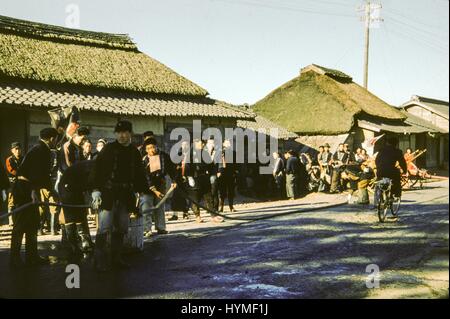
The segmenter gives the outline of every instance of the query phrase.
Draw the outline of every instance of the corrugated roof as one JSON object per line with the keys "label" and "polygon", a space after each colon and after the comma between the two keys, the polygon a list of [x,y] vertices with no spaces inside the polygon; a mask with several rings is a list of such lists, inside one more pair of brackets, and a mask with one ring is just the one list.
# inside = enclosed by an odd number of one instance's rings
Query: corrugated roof
{"label": "corrugated roof", "polygon": [[423,119],[410,113],[405,110],[401,110],[407,117],[406,121],[405,119],[405,123],[406,123],[417,126],[418,127],[422,127],[425,133],[426,132],[430,132],[435,133],[435,132],[444,133],[449,133],[448,129],[446,130],[439,127],[435,125],[430,122]]}
{"label": "corrugated roof", "polygon": [[412,96],[411,100],[404,104],[403,103],[403,107],[405,107],[414,104],[418,104],[423,106],[433,112],[447,119],[449,119],[449,102],[420,96],[416,95]]}
{"label": "corrugated roof", "polygon": [[58,84],[66,84],[113,89],[118,89],[159,94],[173,94],[189,96],[206,96],[209,92],[180,75],[161,63],[143,53],[138,51],[135,45],[128,36],[70,29],[9,18],[0,16],[0,76],[5,76]]}
{"label": "corrugated roof", "polygon": [[250,119],[254,118],[254,114],[240,109],[227,103],[204,97],[185,99],[175,96],[163,98],[147,94],[140,93],[89,88],[50,87],[40,83],[21,83],[0,81],[0,104],[6,104],[28,108],[51,108],[65,106],[76,106],[80,109],[118,114],[158,116],[165,117],[169,116],[178,117],[188,116]]}
{"label": "corrugated roof", "polygon": [[370,130],[375,132],[379,132],[383,131],[401,134],[407,134],[420,133],[429,132],[430,130],[421,126],[416,125],[411,123],[406,123],[406,121],[401,125],[389,124],[381,122],[377,122],[364,120],[358,120],[357,124],[359,127]]}

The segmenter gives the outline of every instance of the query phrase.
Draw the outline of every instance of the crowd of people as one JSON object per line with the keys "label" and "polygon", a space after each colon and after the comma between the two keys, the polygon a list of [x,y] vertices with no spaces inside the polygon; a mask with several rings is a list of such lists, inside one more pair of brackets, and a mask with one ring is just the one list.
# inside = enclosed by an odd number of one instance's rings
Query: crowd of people
{"label": "crowd of people", "polygon": [[[49,128],[40,131],[40,141],[23,156],[20,143],[11,144],[11,156],[6,159],[6,173],[1,169],[0,178],[3,199],[8,201],[8,211],[13,212],[9,221],[13,228],[11,243],[11,265],[19,267],[24,265],[20,255],[23,236],[26,236],[26,263],[34,265],[47,262],[37,254],[37,235],[50,232],[54,235],[61,234],[63,242],[70,252],[69,257],[70,261],[78,261],[94,250],[94,245],[90,235],[87,218],[89,210],[97,214],[97,230],[94,255],[97,269],[106,270],[112,265],[126,267],[121,255],[124,236],[128,232],[129,214],[148,210],[158,206],[150,213],[144,215],[144,229],[146,237],[167,234],[165,212],[165,205],[157,206],[169,188],[173,188],[172,196],[168,202],[174,214],[168,220],[178,220],[178,212],[183,212],[183,218],[189,218],[189,208],[194,212],[196,222],[204,223],[199,210],[204,207],[211,216],[212,222],[220,223],[224,221],[217,212],[223,212],[226,200],[231,212],[235,211],[234,204],[237,171],[233,160],[227,162],[225,152],[231,147],[230,140],[225,140],[221,146],[215,144],[213,135],[208,141],[194,140],[191,146],[188,141],[183,141],[178,153],[181,159],[180,163],[174,163],[166,152],[162,151],[151,131],[143,133],[143,144],[137,147],[131,143],[132,125],[129,121],[119,121],[114,129],[116,140],[108,142],[104,139],[97,140],[95,151],[89,138],[89,130],[81,127],[67,140],[61,143],[57,129]],[[33,201],[51,204],[25,207]],[[111,257],[108,263],[108,241],[110,241]],[[62,203],[63,207],[53,206],[52,203]]]}
{"label": "crowd of people", "polygon": [[[287,151],[283,156],[279,153],[274,153],[275,164],[273,170],[273,176],[279,198],[295,199],[304,195],[309,192],[317,192],[338,193],[342,192],[348,188],[354,187],[353,182],[361,178],[368,179],[370,174],[370,170],[364,170],[365,167],[371,167],[371,162],[373,159],[369,157],[366,150],[362,148],[357,148],[353,153],[349,148],[349,144],[340,143],[335,153],[330,152],[330,145],[326,143],[318,148],[318,153],[313,154],[307,153],[297,153],[292,150]],[[364,172],[367,176],[363,176]]]}
{"label": "crowd of people", "polygon": [[[121,257],[124,237],[128,230],[130,214],[140,215],[142,211],[152,212],[144,215],[144,237],[167,234],[165,205],[158,205],[170,188],[173,192],[168,203],[173,214],[168,220],[177,220],[180,211],[183,218],[189,218],[189,210],[193,211],[197,223],[204,222],[200,214],[201,207],[210,214],[212,222],[220,223],[224,221],[220,215],[227,200],[230,212],[235,212],[234,203],[235,193],[242,171],[229,140],[225,140],[222,145],[217,145],[213,136],[206,140],[182,141],[178,154],[180,161],[175,163],[168,154],[162,150],[153,133],[149,131],[143,134],[143,144],[137,147],[131,143],[132,125],[129,121],[119,121],[114,129],[116,140],[108,142],[104,139],[99,139],[94,150],[87,128],[80,127],[69,139],[63,139],[55,128],[42,129],[38,144],[32,147],[24,157],[20,143],[11,143],[11,154],[6,160],[6,171],[0,168],[0,187],[3,201],[7,201],[9,211],[14,212],[10,217],[9,223],[13,226],[11,245],[11,266],[21,268],[24,264],[20,255],[23,236],[26,235],[26,265],[45,264],[48,260],[39,256],[37,246],[37,235],[50,232],[54,235],[60,234],[64,245],[69,251],[68,258],[70,262],[78,262],[93,253],[97,270],[105,271],[114,266],[125,268],[129,267]],[[378,167],[378,176],[393,177],[397,196],[400,176],[393,168],[397,162],[406,171],[405,157],[396,147],[395,140],[388,138],[387,145],[376,157],[369,157],[365,149],[357,148],[353,153],[345,143],[341,143],[333,154],[328,143],[320,146],[317,154],[299,153],[290,150],[282,154],[277,152],[273,154],[274,161],[272,183],[276,198],[293,200],[312,192],[340,193],[348,189],[352,192],[359,189],[359,203],[368,203],[367,184],[375,177],[375,167]],[[96,214],[97,228],[95,246],[90,234],[87,216],[89,212]],[[30,202],[45,202],[49,205],[29,205]],[[53,203],[62,203],[63,207],[50,205]],[[231,160],[225,155],[232,154]]]}

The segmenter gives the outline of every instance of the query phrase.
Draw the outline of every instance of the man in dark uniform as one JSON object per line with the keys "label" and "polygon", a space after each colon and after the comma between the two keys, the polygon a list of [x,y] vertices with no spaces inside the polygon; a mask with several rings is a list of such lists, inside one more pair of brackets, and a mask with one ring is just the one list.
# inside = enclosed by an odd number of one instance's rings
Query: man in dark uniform
{"label": "man in dark uniform", "polygon": [[286,163],[286,191],[288,199],[293,200],[299,197],[299,193],[298,182],[298,178],[300,167],[300,163],[299,159],[295,156],[295,152],[293,150],[289,150],[289,151],[285,153]]}
{"label": "man in dark uniform", "polygon": [[[204,145],[203,140],[195,139],[193,145],[193,147],[190,153],[190,158],[188,162],[184,164],[183,175],[185,181],[184,186],[187,191],[188,196],[195,202],[199,203],[203,200],[206,208],[213,211],[213,204],[211,192],[211,186],[210,175],[208,171],[209,165],[202,160],[202,153]],[[200,215],[200,208],[196,203],[192,202],[192,209],[196,217],[197,222],[203,222]],[[210,212],[213,222],[223,222],[223,218],[215,214]]]}
{"label": "man in dark uniform", "polygon": [[[59,161],[59,173],[56,183],[55,187],[58,191],[60,189],[59,185],[61,176],[68,168],[77,163],[81,161],[85,160],[82,149],[81,144],[89,133],[89,129],[85,127],[79,127],[75,133],[72,136],[69,141],[63,144],[61,148],[58,161]],[[62,240],[64,243],[67,238],[65,228],[65,219],[64,212],[59,214],[59,220],[61,225],[62,233]],[[90,238],[87,222],[83,223],[84,234],[84,238]],[[45,199],[45,191],[43,196]]]}
{"label": "man in dark uniform", "polygon": [[[90,191],[89,179],[90,173],[94,167],[95,161],[81,161],[71,166],[65,171],[60,180],[58,192],[62,203],[74,205],[85,205],[85,192]],[[70,251],[69,262],[73,262],[77,263],[85,253],[86,254],[92,247],[91,241],[84,231],[83,226],[86,221],[87,208],[64,207],[65,227]]]}
{"label": "man in dark uniform", "polygon": [[[176,169],[168,154],[158,149],[157,141],[153,138],[148,138],[144,143],[143,147],[147,154],[143,160],[147,180],[152,197],[145,198],[147,204],[153,203],[153,206],[156,206],[166,193],[166,178],[168,175],[171,179],[174,187],[176,183]],[[152,235],[152,219],[154,220],[156,229],[158,234],[167,234],[166,226],[164,204],[160,208],[145,216],[144,219],[145,220],[144,229],[147,237]],[[142,210],[150,208],[145,205]]]}
{"label": "man in dark uniform", "polygon": [[203,156],[207,159],[206,163],[207,167],[207,173],[209,177],[211,185],[211,197],[213,210],[218,211],[219,207],[219,182],[218,184],[219,167],[220,163],[217,163],[221,160],[217,160],[221,158],[221,148],[217,146],[213,136],[210,136],[205,144]]}
{"label": "man in dark uniform", "polygon": [[[8,211],[12,211],[14,208],[12,192],[12,188],[17,180],[17,172],[18,168],[22,162],[23,159],[21,146],[19,142],[13,142],[11,145],[11,155],[6,160],[6,168],[9,180],[10,186],[10,190],[8,196]],[[10,225],[12,225],[12,218],[10,215]]]}
{"label": "man in dark uniform", "polygon": [[132,123],[123,120],[118,122],[115,128],[116,141],[107,144],[97,157],[91,177],[94,191],[92,193],[92,209],[99,209],[98,227],[96,239],[95,256],[96,267],[98,271],[105,271],[109,269],[107,246],[108,234],[111,234],[111,248],[113,265],[122,268],[128,267],[121,257],[124,235],[128,232],[129,214],[136,209],[136,198],[135,193],[149,193],[149,187],[146,178],[141,155],[135,146],[131,145],[132,129]]}
{"label": "man in dark uniform", "polygon": [[[46,128],[40,131],[40,142],[28,152],[17,172],[17,181],[14,187],[13,192],[14,204],[17,208],[25,204],[39,201],[39,193],[42,188],[50,189],[51,185],[50,175],[51,173],[51,149],[54,145],[57,137],[57,131],[53,128]],[[12,267],[19,267],[23,265],[20,254],[23,235],[25,234],[26,238],[26,263],[30,265],[38,265],[48,261],[38,255],[37,244],[37,232],[39,225],[39,211],[37,206],[31,206],[18,212],[13,215],[13,227],[11,243],[11,257],[10,262]]]}
{"label": "man in dark uniform", "polygon": [[404,173],[407,171],[407,165],[401,150],[397,148],[398,143],[398,139],[395,137],[391,137],[386,140],[386,143],[384,148],[380,150],[375,160],[376,167],[377,173],[376,171],[377,179],[385,178],[384,177],[392,179],[392,186],[391,190],[394,197],[401,197],[401,193],[402,189],[401,184],[401,172],[397,166],[397,162]]}
{"label": "man in dark uniform", "polygon": [[332,158],[332,169],[331,182],[330,193],[337,193],[342,191],[341,179],[341,175],[343,171],[348,160],[348,153],[345,151],[343,143],[340,143],[337,150],[334,154]]}
{"label": "man in dark uniform", "polygon": [[[218,178],[219,192],[220,197],[219,200],[219,211],[223,213],[225,199],[228,198],[228,201],[230,212],[235,212],[234,205],[234,199],[236,183],[237,167],[236,159],[236,155],[231,146],[230,140],[225,140],[223,143],[223,147],[221,160],[223,160],[219,164],[219,170],[217,174]],[[228,156],[230,158],[227,162],[227,153],[232,154]]]}

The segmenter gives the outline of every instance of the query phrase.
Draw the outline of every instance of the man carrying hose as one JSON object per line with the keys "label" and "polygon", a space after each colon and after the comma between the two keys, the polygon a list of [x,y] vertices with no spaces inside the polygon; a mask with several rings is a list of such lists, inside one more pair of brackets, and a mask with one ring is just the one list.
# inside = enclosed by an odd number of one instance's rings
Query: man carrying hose
{"label": "man carrying hose", "polygon": [[87,222],[87,208],[77,207],[71,207],[70,205],[79,206],[85,205],[85,193],[91,189],[89,182],[90,173],[96,161],[81,161],[67,168],[61,177],[58,192],[62,203],[70,206],[63,206],[65,221],[65,226],[69,251],[70,251],[68,259],[70,263],[78,263],[82,257],[88,253],[93,247],[89,233],[86,233],[84,227]]}
{"label": "man carrying hose", "polygon": [[129,214],[136,209],[136,193],[149,193],[149,187],[145,175],[141,155],[136,147],[131,144],[132,124],[128,121],[123,120],[118,122],[115,128],[116,141],[107,144],[97,157],[91,177],[93,185],[92,204],[92,209],[99,209],[98,228],[95,246],[95,263],[98,271],[105,271],[109,269],[107,242],[109,233],[111,237],[112,265],[121,268],[129,267],[122,259],[121,253],[125,234],[128,232]]}
{"label": "man carrying hose", "polygon": [[[55,128],[46,128],[40,131],[40,142],[28,152],[17,172],[17,181],[14,186],[13,190],[14,206],[18,209],[23,205],[39,201],[39,193],[41,189],[50,189],[51,185],[51,181],[50,177],[51,171],[51,148],[53,148],[58,134]],[[25,234],[26,238],[26,264],[32,266],[46,263],[47,259],[43,258],[38,255],[37,242],[37,233],[40,221],[39,210],[37,206],[33,205],[25,208],[14,213],[13,218],[13,226],[11,244],[10,265],[15,268],[23,266],[23,264],[20,253],[23,235]]]}

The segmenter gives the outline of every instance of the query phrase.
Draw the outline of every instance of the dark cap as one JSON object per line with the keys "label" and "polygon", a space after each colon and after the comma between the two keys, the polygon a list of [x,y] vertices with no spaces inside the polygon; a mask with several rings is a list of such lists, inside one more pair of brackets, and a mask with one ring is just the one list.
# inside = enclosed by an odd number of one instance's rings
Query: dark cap
{"label": "dark cap", "polygon": [[325,147],[330,148],[330,147],[329,143],[325,143],[324,146]]}
{"label": "dark cap", "polygon": [[79,127],[77,131],[77,134],[81,136],[85,136],[90,134],[90,132],[89,128],[85,127]]}
{"label": "dark cap", "polygon": [[114,133],[115,132],[123,132],[127,131],[131,133],[132,131],[132,123],[128,121],[124,120],[120,120],[122,121],[118,121],[115,127]]}
{"label": "dark cap", "polygon": [[53,137],[57,137],[58,135],[58,133],[56,129],[51,127],[47,127],[49,128],[45,128],[40,131],[40,138],[43,139],[48,140]]}
{"label": "dark cap", "polygon": [[155,138],[151,137],[150,137],[145,140],[143,145],[144,145],[145,148],[148,145],[158,145],[158,144]]}
{"label": "dark cap", "polygon": [[20,146],[22,145],[18,142],[13,142],[11,145],[11,149],[18,148],[22,147]]}
{"label": "dark cap", "polygon": [[105,146],[107,144],[106,140],[101,138],[101,139],[98,140],[97,143],[103,143]]}
{"label": "dark cap", "polygon": [[153,131],[145,131],[143,134],[143,136],[144,138],[149,137],[155,136],[154,135]]}

